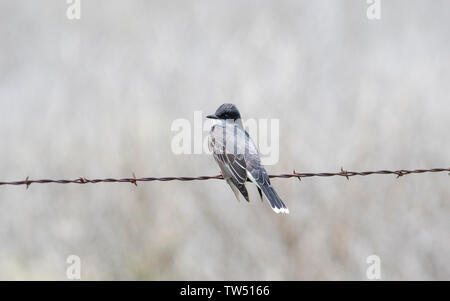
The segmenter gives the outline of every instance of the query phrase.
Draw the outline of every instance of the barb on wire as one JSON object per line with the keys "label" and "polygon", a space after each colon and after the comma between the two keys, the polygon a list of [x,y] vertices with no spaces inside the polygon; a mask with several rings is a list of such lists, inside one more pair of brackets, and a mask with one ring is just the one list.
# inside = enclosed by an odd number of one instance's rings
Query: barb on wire
{"label": "barb on wire", "polygon": [[[137,182],[166,181],[199,181],[215,179],[223,179],[222,175],[210,176],[188,177],[153,177],[137,178],[133,172],[132,178],[121,178],[117,179],[113,178],[93,179],[88,179],[84,177],[80,177],[72,180],[63,180],[43,179],[33,180],[28,177],[23,181],[1,182],[0,180],[0,186],[5,185],[15,185],[13,186],[24,185],[28,189],[31,184],[45,184],[49,183],[64,184],[80,184],[113,183],[130,183],[137,186]],[[396,175],[398,178],[406,175],[413,174],[434,173],[449,172],[450,176],[450,168],[414,169],[416,170],[388,170],[366,171],[348,171],[341,168],[340,172],[303,173],[300,173],[293,170],[293,173],[287,174],[269,175],[270,178],[298,178],[298,179],[310,177],[330,177],[339,176],[344,177],[348,180],[352,177],[356,176],[383,175]]]}

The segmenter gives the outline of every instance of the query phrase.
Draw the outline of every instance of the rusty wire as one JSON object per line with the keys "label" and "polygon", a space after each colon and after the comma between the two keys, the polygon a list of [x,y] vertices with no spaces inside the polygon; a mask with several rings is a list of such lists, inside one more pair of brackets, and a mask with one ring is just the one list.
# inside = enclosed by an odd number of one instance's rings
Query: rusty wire
{"label": "rusty wire", "polygon": [[[50,183],[63,184],[80,184],[113,183],[131,183],[137,186],[137,182],[166,181],[198,181],[216,179],[223,179],[222,175],[210,176],[188,177],[153,177],[137,178],[133,172],[133,177],[129,178],[122,178],[116,179],[114,178],[90,179],[83,177],[71,180],[63,180],[45,179],[33,180],[28,177],[24,180],[20,181],[0,182],[0,186],[5,185],[11,185],[15,186],[24,185],[28,188],[32,184],[46,184]],[[414,169],[416,170],[388,170],[366,171],[356,172],[358,171],[349,171],[342,169],[338,172],[305,173],[296,172],[295,170],[291,173],[287,174],[269,175],[270,178],[299,178],[297,179],[312,177],[331,177],[338,176],[347,178],[348,181],[350,177],[358,176],[379,175],[396,175],[398,178],[406,175],[413,174],[434,173],[449,172],[450,176],[450,168]]]}

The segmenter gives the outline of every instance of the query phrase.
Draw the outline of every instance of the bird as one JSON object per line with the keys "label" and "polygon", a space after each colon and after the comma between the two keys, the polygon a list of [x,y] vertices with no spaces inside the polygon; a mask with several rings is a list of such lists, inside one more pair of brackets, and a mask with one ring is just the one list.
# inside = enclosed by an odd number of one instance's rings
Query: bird
{"label": "bird", "polygon": [[226,103],[219,106],[215,113],[207,116],[207,118],[217,120],[216,124],[212,125],[208,138],[208,147],[220,169],[222,175],[233,191],[239,202],[240,194],[249,202],[250,201],[245,184],[248,179],[256,185],[262,201],[263,193],[272,209],[277,213],[289,214],[289,210],[274,189],[265,168],[262,166],[258,150],[253,141],[245,129],[244,129],[240,113],[236,106],[230,103]]}

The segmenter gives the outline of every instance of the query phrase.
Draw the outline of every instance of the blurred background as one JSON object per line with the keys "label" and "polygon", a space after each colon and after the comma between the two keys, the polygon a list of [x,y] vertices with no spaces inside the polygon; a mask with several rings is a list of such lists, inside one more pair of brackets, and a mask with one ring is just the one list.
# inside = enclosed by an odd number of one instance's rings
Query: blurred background
{"label": "blurred background", "polygon": [[[66,1],[1,0],[0,5],[0,180],[9,181],[29,178],[129,177],[134,171],[138,177],[215,175],[220,171],[210,155],[175,155],[171,150],[171,123],[178,118],[192,119],[195,110],[210,114],[223,102],[235,102],[244,118],[280,119],[280,157],[277,164],[265,167],[269,173],[338,171],[342,167],[349,170],[433,168],[449,166],[450,92],[450,3],[445,0],[381,0],[381,20],[368,20],[366,13],[369,6],[364,0],[268,1],[210,1],[127,1],[111,0],[81,1],[81,20],[68,20]],[[67,257],[73,253],[81,258],[81,279],[90,280],[366,280],[367,256],[377,254],[381,260],[382,280],[450,280],[450,178],[444,173],[402,177],[378,176],[346,178],[273,179],[273,185],[290,209],[290,216],[274,214],[266,202],[262,204],[255,188],[247,184],[252,202],[237,202],[230,188],[222,181],[125,184],[62,185],[0,186],[0,280],[66,280]]]}

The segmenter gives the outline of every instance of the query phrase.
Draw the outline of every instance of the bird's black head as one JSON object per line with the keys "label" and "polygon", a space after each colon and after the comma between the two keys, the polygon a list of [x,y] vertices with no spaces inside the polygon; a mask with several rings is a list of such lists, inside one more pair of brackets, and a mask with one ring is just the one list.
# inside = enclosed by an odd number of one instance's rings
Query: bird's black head
{"label": "bird's black head", "polygon": [[241,118],[240,114],[238,110],[235,105],[228,103],[224,104],[222,104],[216,111],[214,115],[208,115],[207,118],[215,119],[232,120],[236,120]]}

